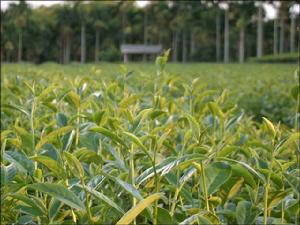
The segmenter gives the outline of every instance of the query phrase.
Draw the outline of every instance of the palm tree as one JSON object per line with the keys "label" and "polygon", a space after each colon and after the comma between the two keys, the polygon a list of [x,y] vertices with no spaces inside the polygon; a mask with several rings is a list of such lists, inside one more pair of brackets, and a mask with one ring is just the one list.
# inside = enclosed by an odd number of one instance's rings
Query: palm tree
{"label": "palm tree", "polygon": [[291,4],[288,2],[280,2],[279,13],[278,12],[280,23],[279,21],[280,31],[279,48],[279,50],[280,54],[284,53],[285,49],[285,22],[288,17],[289,5]]}
{"label": "palm tree", "polygon": [[[146,5],[143,10],[144,15],[143,22],[143,44],[146,45],[148,44],[148,16],[149,12],[148,12],[150,7],[148,6],[150,5]],[[146,61],[146,54],[144,54],[143,57],[143,61]]]}
{"label": "palm tree", "polygon": [[261,2],[258,3],[257,21],[257,49],[256,53],[257,57],[261,57],[263,54],[263,3]]}
{"label": "palm tree", "polygon": [[99,61],[99,42],[100,30],[107,27],[105,25],[101,20],[96,20],[94,24],[95,30],[95,63],[98,63]]}
{"label": "palm tree", "polygon": [[[273,26],[273,54],[276,55],[278,54],[278,12],[275,18],[274,17]],[[273,4],[272,4],[275,10],[278,11],[278,2],[273,2]]]}
{"label": "palm tree", "polygon": [[21,62],[22,60],[22,52],[23,40],[22,42],[23,38],[23,29],[26,25],[26,21],[24,16],[22,15],[21,15],[17,17],[15,21],[15,24],[17,28],[18,32],[18,62]]}
{"label": "palm tree", "polygon": [[172,61],[177,61],[178,53],[178,47],[179,37],[179,33],[181,29],[181,25],[180,27],[182,21],[181,20],[177,14],[178,13],[178,9],[177,4],[174,3],[171,8],[172,13],[174,16],[172,20],[170,21],[170,25],[172,33]]}
{"label": "palm tree", "polygon": [[215,7],[216,9],[216,39],[216,61],[219,62],[220,62],[221,58],[221,14],[220,16],[221,12],[219,8],[219,6],[217,3]]}
{"label": "palm tree", "polygon": [[27,16],[29,8],[26,2],[26,1],[21,0],[17,6],[16,4],[16,14],[15,25],[18,31],[18,62],[21,62],[22,60],[23,39],[23,31],[27,24]]}
{"label": "palm tree", "polygon": [[296,26],[296,20],[297,16],[295,12],[291,12],[290,19],[291,19],[290,30],[290,52],[295,52],[295,42]]}
{"label": "palm tree", "polygon": [[82,2],[78,1],[79,2],[75,2],[74,7],[75,12],[79,19],[81,28],[81,39],[80,44],[81,48],[81,52],[80,56],[81,60],[81,64],[84,64],[86,60],[86,26],[88,15],[88,11],[86,6]]}
{"label": "palm tree", "polygon": [[243,3],[239,3],[233,4],[234,17],[237,18],[236,22],[236,26],[239,30],[239,52],[238,56],[240,64],[241,63],[243,63],[245,59],[245,32],[246,28],[252,21],[251,22],[251,17],[255,11],[255,7],[254,7],[253,3],[249,2],[245,2]]}
{"label": "palm tree", "polygon": [[224,27],[224,62],[227,63],[229,62],[229,4],[227,4],[228,6],[227,10],[226,8],[225,10]]}
{"label": "palm tree", "polygon": [[71,48],[71,37],[73,32],[72,31],[72,26],[71,26],[73,18],[73,12],[70,6],[71,5],[64,4],[63,6],[58,8],[56,11],[56,25],[58,28],[61,36],[60,41],[61,49],[62,53],[60,58],[60,62],[63,63],[68,63],[70,62]]}

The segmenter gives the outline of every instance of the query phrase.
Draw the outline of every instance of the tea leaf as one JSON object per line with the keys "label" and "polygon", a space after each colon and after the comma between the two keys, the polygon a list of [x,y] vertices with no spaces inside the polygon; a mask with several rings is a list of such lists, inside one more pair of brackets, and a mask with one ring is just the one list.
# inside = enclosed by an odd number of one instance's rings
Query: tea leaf
{"label": "tea leaf", "polygon": [[67,205],[73,208],[80,210],[85,210],[85,207],[82,201],[71,191],[61,184],[51,183],[34,183],[36,184],[32,184],[28,185],[28,188],[36,190],[42,192],[51,196],[52,197],[57,199]]}
{"label": "tea leaf", "polygon": [[141,212],[153,202],[163,197],[163,193],[156,193],[149,196],[143,200],[139,202],[136,206],[132,208],[127,212],[122,217],[116,224],[117,225],[130,224]]}

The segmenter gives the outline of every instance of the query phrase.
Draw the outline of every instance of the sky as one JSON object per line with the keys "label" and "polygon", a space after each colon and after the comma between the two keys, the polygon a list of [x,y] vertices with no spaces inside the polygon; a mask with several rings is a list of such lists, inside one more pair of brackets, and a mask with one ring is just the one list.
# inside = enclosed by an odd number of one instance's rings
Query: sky
{"label": "sky", "polygon": [[[33,8],[38,7],[42,5],[47,6],[49,6],[55,4],[61,3],[64,1],[55,0],[51,0],[53,1],[27,1]],[[276,17],[276,11],[272,5],[268,4],[264,4],[264,7],[267,13],[267,17],[268,19],[272,19]],[[1,0],[1,10],[3,10],[7,9],[8,5],[13,2],[17,3],[19,1],[5,0]],[[136,3],[139,7],[143,7],[148,4],[148,1],[144,1],[136,1]],[[300,6],[298,3],[292,10],[292,11],[297,13],[298,15],[300,12]]]}

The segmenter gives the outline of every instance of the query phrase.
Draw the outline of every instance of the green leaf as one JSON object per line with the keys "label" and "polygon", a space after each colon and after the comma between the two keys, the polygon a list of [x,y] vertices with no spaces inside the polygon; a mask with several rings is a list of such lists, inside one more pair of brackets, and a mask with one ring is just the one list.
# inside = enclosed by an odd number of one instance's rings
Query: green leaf
{"label": "green leaf", "polygon": [[160,110],[155,110],[150,113],[150,117],[152,120],[158,117],[163,114],[168,113],[166,111]]}
{"label": "green leaf", "polygon": [[228,193],[228,197],[226,198],[230,199],[234,197],[238,192],[242,186],[244,181],[244,180],[245,179],[241,178],[233,185]]}
{"label": "green leaf", "polygon": [[68,102],[69,103],[75,107],[75,108],[79,108],[80,104],[80,96],[76,93],[74,91],[70,91],[66,96],[66,99]]}
{"label": "green leaf", "polygon": [[52,198],[49,204],[49,209],[48,212],[49,210],[48,214],[51,222],[52,221],[53,221],[56,216],[58,213],[63,204],[58,200],[54,198]]}
{"label": "green leaf", "polygon": [[143,200],[139,202],[136,206],[132,208],[127,212],[123,216],[116,224],[117,225],[126,225],[131,223],[141,212],[153,202],[163,197],[163,193],[156,193],[149,196]]}
{"label": "green leaf", "polygon": [[26,152],[28,153],[33,151],[33,138],[32,134],[27,131],[23,128],[21,127],[15,126],[16,133],[20,136],[22,143],[22,147],[28,150]]}
{"label": "green leaf", "polygon": [[[45,215],[47,210],[46,209],[42,202],[40,200],[33,196],[31,196],[31,198],[26,196],[23,194],[11,194],[10,196],[13,198],[18,200],[24,203],[29,206],[30,206],[30,214],[34,216],[41,216]],[[32,198],[34,199],[31,199]]]}
{"label": "green leaf", "polygon": [[14,151],[5,151],[4,154],[4,159],[11,163],[15,163],[15,164],[19,171],[26,173],[33,174],[34,169],[34,165],[33,163],[27,156],[20,152]]}
{"label": "green leaf", "polygon": [[271,121],[268,120],[268,119],[264,117],[262,118],[267,129],[269,134],[273,137],[275,137],[276,133],[275,127],[274,126]]}
{"label": "green leaf", "polygon": [[277,154],[281,154],[288,146],[295,142],[295,143],[300,140],[300,133],[298,132],[292,134],[286,139],[285,139],[276,146],[275,151]]}
{"label": "green leaf", "polygon": [[240,225],[250,224],[254,224],[254,222],[257,216],[257,214],[253,208],[251,202],[242,200],[244,201],[242,201],[238,202],[236,209],[236,214],[237,223]]}
{"label": "green leaf", "polygon": [[[170,172],[172,169],[177,168],[184,165],[188,165],[195,161],[203,160],[207,158],[206,156],[199,154],[188,154],[179,158],[175,157],[171,157],[167,158],[162,162],[155,166],[156,170],[157,174],[158,173],[162,172],[161,176],[162,176]],[[139,184],[143,183],[146,180],[154,176],[154,172],[153,167],[149,167],[151,168],[146,169],[141,175],[136,178],[136,182]]]}
{"label": "green leaf", "polygon": [[217,156],[220,157],[224,157],[229,155],[234,152],[242,151],[243,152],[242,148],[241,148],[237,146],[227,146],[223,148],[218,152]]}
{"label": "green leaf", "polygon": [[102,160],[101,156],[97,154],[97,152],[87,149],[83,148],[72,153],[79,161],[89,163],[93,162],[98,164],[102,162]]}
{"label": "green leaf", "polygon": [[292,87],[291,92],[292,97],[296,100],[299,98],[300,100],[300,85],[296,85]]}
{"label": "green leaf", "polygon": [[123,213],[124,213],[123,209],[120,208],[115,202],[105,195],[104,194],[97,191],[87,186],[83,187],[82,185],[76,185],[78,186],[84,190],[85,190],[98,199],[105,202],[107,204],[117,210],[118,212]]}
{"label": "green leaf", "polygon": [[297,179],[297,177],[287,173],[283,173],[283,176],[284,178],[287,182],[293,189],[295,192],[296,193],[300,194],[300,181],[298,177]]}
{"label": "green leaf", "polygon": [[271,209],[277,206],[287,195],[291,193],[291,188],[290,190],[280,191],[274,194],[269,196],[268,203],[268,209]]}
{"label": "green leaf", "polygon": [[158,207],[157,210],[157,219],[159,224],[176,224],[173,219],[168,210],[164,209],[165,208]]}
{"label": "green leaf", "polygon": [[258,171],[266,177],[267,177],[270,172],[270,178],[272,182],[277,185],[280,190],[283,186],[284,185],[282,180],[280,176],[277,174],[267,169],[258,169]]}
{"label": "green leaf", "polygon": [[54,198],[55,198],[67,205],[73,208],[80,210],[85,210],[85,207],[82,201],[71,191],[61,184],[51,183],[34,183],[36,184],[32,184],[28,185],[28,188],[30,188],[47,194]]}
{"label": "green leaf", "polygon": [[228,164],[220,162],[217,162],[210,164],[205,168],[205,172],[207,185],[207,191],[209,195],[210,195],[216,192],[221,185],[223,184],[230,178],[231,174],[231,168]]}
{"label": "green leaf", "polygon": [[19,106],[11,104],[4,104],[0,106],[3,107],[13,109],[23,113],[27,116],[30,117],[30,114],[23,108]]}
{"label": "green leaf", "polygon": [[75,177],[79,176],[81,178],[85,177],[84,176],[84,170],[80,162],[73,154],[66,152],[64,152],[64,155],[66,159],[68,165],[73,173],[73,174]]}
{"label": "green leaf", "polygon": [[187,218],[178,225],[195,224],[203,224],[207,225],[212,224],[210,225],[217,224],[221,224],[218,218],[210,212],[209,212],[205,210],[200,210],[200,212],[191,216]]}
{"label": "green leaf", "polygon": [[264,183],[266,182],[265,177],[263,175],[256,171],[249,165],[243,162],[231,159],[224,157],[217,157],[217,160],[222,161],[226,161],[232,163],[241,165],[258,178]]}
{"label": "green leaf", "polygon": [[186,118],[188,119],[191,129],[192,127],[192,132],[194,135],[194,137],[199,138],[200,136],[200,128],[199,124],[195,118],[195,117],[192,116],[188,114],[186,114]]}
{"label": "green leaf", "polygon": [[45,156],[36,156],[31,158],[33,159],[33,160],[43,164],[45,166],[51,171],[58,177],[60,177],[65,178],[66,176],[64,168],[55,160],[49,157]]}
{"label": "green leaf", "polygon": [[67,116],[66,115],[62,113],[58,113],[56,117],[57,119],[57,123],[59,127],[62,127],[67,126],[68,122]]}
{"label": "green leaf", "polygon": [[132,95],[126,98],[123,98],[121,102],[119,104],[120,107],[124,107],[124,108],[129,106],[130,105],[134,104],[140,97],[140,95],[135,94],[133,95]]}
{"label": "green leaf", "polygon": [[14,163],[11,163],[11,164],[7,166],[1,165],[1,186],[3,185],[7,185],[8,183],[9,182],[13,180],[17,173],[17,169]]}
{"label": "green leaf", "polygon": [[73,127],[71,126],[65,126],[51,132],[45,136],[44,135],[36,145],[36,150],[39,150],[42,146],[48,142],[50,142],[56,139],[57,137],[67,133],[73,129]]}
{"label": "green leaf", "polygon": [[134,134],[127,132],[123,132],[123,134],[127,136],[130,140],[138,146],[144,151],[147,151],[147,149],[142,143],[139,138],[134,135]]}
{"label": "green leaf", "polygon": [[115,177],[103,172],[100,173],[102,174],[106,177],[112,180],[122,187],[125,191],[129,193],[133,196],[139,200],[142,200],[143,198],[140,193],[135,187],[128,183],[116,177]]}
{"label": "green leaf", "polygon": [[98,133],[92,132],[85,132],[81,134],[80,135],[80,141],[79,143],[80,147],[84,147],[95,152],[97,152],[99,148],[99,144],[100,136]]}
{"label": "green leaf", "polygon": [[245,183],[246,183],[252,187],[253,188],[255,188],[256,184],[256,183],[252,175],[246,168],[239,164],[235,164],[231,165],[231,166],[233,174],[237,175],[238,176],[243,178]]}
{"label": "green leaf", "polygon": [[91,131],[100,133],[105,136],[111,139],[113,142],[118,143],[124,146],[126,146],[123,140],[118,136],[109,130],[105,128],[96,126],[97,127],[93,127],[89,129]]}
{"label": "green leaf", "polygon": [[209,102],[208,105],[209,108],[213,115],[214,115],[218,117],[221,119],[223,119],[225,116],[221,109],[217,104],[218,103],[213,102]]}
{"label": "green leaf", "polygon": [[36,101],[37,103],[41,101],[45,100],[45,99],[50,92],[53,91],[53,90],[55,87],[53,84],[51,85],[45,89],[43,89],[43,90],[36,99]]}

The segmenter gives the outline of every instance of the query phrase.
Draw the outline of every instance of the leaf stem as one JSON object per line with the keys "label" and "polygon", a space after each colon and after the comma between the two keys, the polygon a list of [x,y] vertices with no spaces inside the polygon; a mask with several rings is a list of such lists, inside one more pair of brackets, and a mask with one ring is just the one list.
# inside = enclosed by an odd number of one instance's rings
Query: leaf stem
{"label": "leaf stem", "polygon": [[[32,103],[31,107],[30,120],[30,124],[32,139],[32,149],[35,149],[35,139],[34,135],[35,136],[34,124],[34,120],[35,104],[35,99],[34,97]],[[35,161],[34,163],[35,171],[37,168],[37,161]],[[35,150],[34,155],[35,156],[37,156],[37,152]]]}
{"label": "leaf stem", "polygon": [[85,201],[86,208],[88,219],[90,223],[93,223],[92,216],[90,209],[89,202],[89,193],[86,188],[85,181],[84,183],[84,178],[82,177],[80,177],[81,183],[82,185],[86,196]]}
{"label": "leaf stem", "polygon": [[77,109],[77,117],[76,124],[77,122],[76,127],[76,133],[75,146],[77,149],[79,142],[79,133],[80,119],[80,105]]}
{"label": "leaf stem", "polygon": [[276,134],[275,134],[272,141],[272,152],[271,156],[270,167],[268,171],[267,178],[265,186],[264,201],[264,225],[267,225],[268,213],[268,196],[269,192],[270,180],[272,168],[272,166],[274,158],[274,145]]}
{"label": "leaf stem", "polygon": [[[130,180],[133,187],[135,187],[134,174],[134,157],[133,144],[131,144],[130,153]],[[132,207],[135,207],[136,205],[136,199],[133,195],[132,197]],[[136,224],[136,220],[134,218],[133,224]]]}
{"label": "leaf stem", "polygon": [[204,198],[205,198],[206,208],[207,211],[210,211],[209,207],[208,196],[206,183],[205,174],[203,163],[201,160],[201,174],[203,186]]}
{"label": "leaf stem", "polygon": [[[159,191],[159,180],[156,170],[155,166],[156,156],[156,151],[157,149],[155,145],[154,146],[154,151],[153,162],[154,168],[153,166],[154,171],[155,185],[155,193],[158,193]],[[157,223],[158,207],[158,201],[157,199],[154,203],[153,220],[153,224],[156,225]]]}

